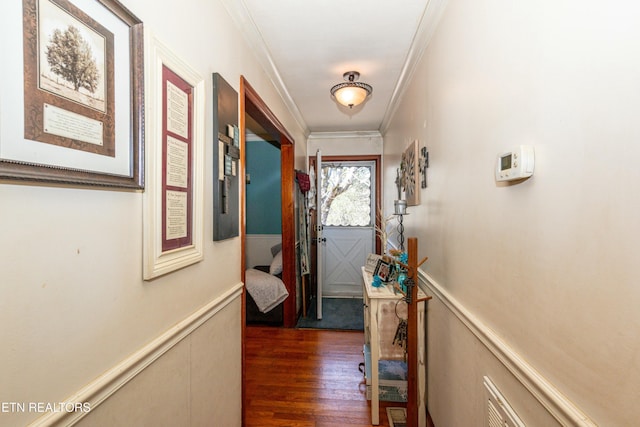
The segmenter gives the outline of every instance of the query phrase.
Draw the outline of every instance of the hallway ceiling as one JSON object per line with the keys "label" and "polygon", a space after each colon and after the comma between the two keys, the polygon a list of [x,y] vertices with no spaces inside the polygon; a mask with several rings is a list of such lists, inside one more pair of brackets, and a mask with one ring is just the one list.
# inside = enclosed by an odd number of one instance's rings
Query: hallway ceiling
{"label": "hallway ceiling", "polygon": [[[405,0],[398,2],[383,0],[328,0],[314,1],[292,0],[223,0],[225,6],[251,46],[255,48],[258,58],[300,125],[308,133],[319,132],[382,131],[390,119],[402,89],[411,77],[413,69],[425,46],[446,0]],[[343,73],[351,70],[360,71],[360,81],[373,85],[373,93],[364,103],[351,109],[340,105],[330,96],[330,87],[343,81]]]}

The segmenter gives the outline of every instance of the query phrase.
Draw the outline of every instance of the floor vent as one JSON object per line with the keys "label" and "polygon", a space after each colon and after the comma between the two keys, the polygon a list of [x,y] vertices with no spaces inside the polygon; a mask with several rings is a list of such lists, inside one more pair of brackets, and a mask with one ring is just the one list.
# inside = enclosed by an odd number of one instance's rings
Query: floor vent
{"label": "floor vent", "polygon": [[386,410],[389,423],[389,427],[406,427],[406,408],[398,407],[387,407]]}
{"label": "floor vent", "polygon": [[525,425],[520,419],[489,377],[484,376],[484,385],[487,392],[487,410],[485,427],[525,427]]}

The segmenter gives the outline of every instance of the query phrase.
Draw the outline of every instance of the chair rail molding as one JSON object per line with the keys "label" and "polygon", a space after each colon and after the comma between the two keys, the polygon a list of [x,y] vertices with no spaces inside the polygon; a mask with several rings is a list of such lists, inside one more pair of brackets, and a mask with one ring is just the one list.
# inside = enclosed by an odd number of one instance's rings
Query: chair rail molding
{"label": "chair rail molding", "polygon": [[569,400],[551,383],[545,378],[492,330],[465,307],[423,270],[419,268],[418,273],[420,286],[428,293],[439,299],[469,330],[518,380],[546,409],[561,425],[570,425],[584,427],[598,427],[593,421]]}
{"label": "chair rail molding", "polygon": [[[64,402],[85,402],[90,404],[92,410],[101,404],[182,340],[188,336],[195,330],[236,299],[242,295],[243,282],[240,282],[222,294],[175,325],[124,360],[117,364],[73,395],[66,398]],[[71,426],[90,413],[82,411],[72,412],[50,412],[35,420],[29,427],[41,427],[55,425]]]}

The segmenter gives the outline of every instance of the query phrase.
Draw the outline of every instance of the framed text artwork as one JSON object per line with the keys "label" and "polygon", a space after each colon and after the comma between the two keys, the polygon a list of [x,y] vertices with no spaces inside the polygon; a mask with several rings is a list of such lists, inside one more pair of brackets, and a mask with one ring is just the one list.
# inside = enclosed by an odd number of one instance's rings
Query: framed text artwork
{"label": "framed text artwork", "polygon": [[203,156],[204,134],[204,79],[170,51],[148,31],[145,35],[147,49],[145,66],[146,72],[147,138],[147,186],[144,198],[144,279],[149,280],[194,263],[203,259]]}
{"label": "framed text artwork", "polygon": [[[115,0],[96,0],[72,3],[67,0],[24,0],[4,5],[0,25],[17,36],[0,40],[3,60],[0,82],[0,178],[139,189],[144,187],[143,136],[143,23]],[[23,39],[22,48],[16,49],[15,39]]]}
{"label": "framed text artwork", "polygon": [[377,266],[380,259],[382,259],[382,255],[370,253],[367,257],[367,259],[364,267],[365,271],[369,272],[369,273],[373,274]]}

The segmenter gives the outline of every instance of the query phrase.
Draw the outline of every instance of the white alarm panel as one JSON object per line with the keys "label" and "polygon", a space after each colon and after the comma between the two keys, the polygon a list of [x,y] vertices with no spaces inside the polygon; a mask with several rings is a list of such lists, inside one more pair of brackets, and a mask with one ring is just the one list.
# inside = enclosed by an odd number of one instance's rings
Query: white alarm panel
{"label": "white alarm panel", "polygon": [[525,179],[533,175],[535,162],[534,150],[532,146],[525,145],[521,145],[513,151],[504,153],[497,156],[495,171],[495,175],[496,181],[508,181]]}

